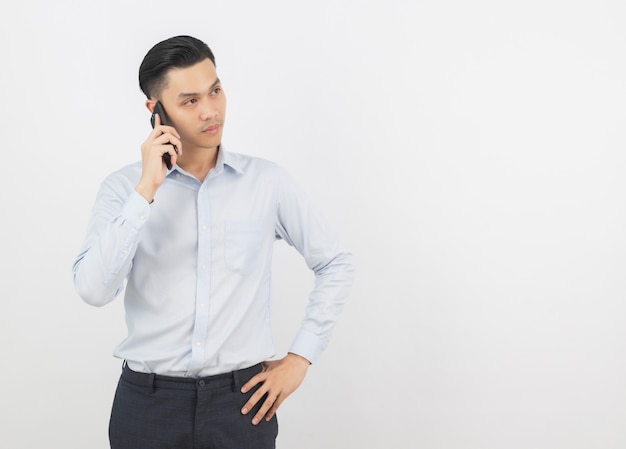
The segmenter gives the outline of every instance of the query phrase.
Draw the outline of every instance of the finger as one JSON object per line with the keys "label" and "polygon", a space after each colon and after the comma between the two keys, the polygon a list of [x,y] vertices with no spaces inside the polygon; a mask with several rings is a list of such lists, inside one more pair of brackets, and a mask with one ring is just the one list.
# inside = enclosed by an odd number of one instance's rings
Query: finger
{"label": "finger", "polygon": [[170,154],[170,162],[172,165],[173,166],[177,164],[177,158],[179,154],[176,150],[176,148],[174,147],[172,147],[174,155],[171,151],[169,154]]}
{"label": "finger", "polygon": [[245,383],[241,389],[241,393],[246,393],[256,386],[264,381],[266,376],[265,376],[263,372],[262,372],[254,376],[253,377]]}
{"label": "finger", "polygon": [[154,115],[154,125],[152,131],[152,135],[155,137],[167,133],[173,134],[180,139],[180,136],[174,127],[169,125],[163,125],[161,121],[161,117],[158,113]]}
{"label": "finger", "polygon": [[265,421],[269,421],[273,418],[283,401],[281,397],[282,396],[278,396],[269,409],[265,415]]}
{"label": "finger", "polygon": [[178,135],[173,133],[168,132],[164,132],[164,133],[158,135],[153,138],[153,143],[160,144],[167,143],[169,142],[173,144],[180,145],[181,141]]}
{"label": "finger", "polygon": [[[179,154],[182,154],[182,143],[176,136],[169,134],[163,134],[153,140],[153,145],[161,146],[165,146],[167,145],[171,146],[174,152],[178,151]],[[174,149],[174,145],[176,148]]]}
{"label": "finger", "polygon": [[168,133],[174,135],[178,139],[180,139],[180,136],[174,127],[167,125],[161,125],[161,120],[160,116],[157,112],[155,115],[154,126],[151,135],[154,139],[155,138],[163,134],[167,134]]}
{"label": "finger", "polygon": [[280,406],[282,404],[283,400],[282,396],[279,396],[272,406],[268,412],[265,417],[266,421],[267,421],[271,420]]}
{"label": "finger", "polygon": [[266,416],[276,403],[278,399],[278,396],[272,396],[268,395],[257,413],[254,417],[252,421],[253,425],[257,425],[265,416],[267,420],[271,419],[271,416]]}
{"label": "finger", "polygon": [[[168,125],[161,125],[160,122],[158,114],[157,113],[155,120],[155,125],[152,134],[155,138],[156,137],[162,134],[169,134],[167,133],[174,135],[178,139],[180,139],[180,136],[176,129],[172,126]],[[159,122],[158,124],[156,123]]]}
{"label": "finger", "polygon": [[165,153],[169,154],[172,159],[172,163],[174,163],[174,159],[177,155],[172,144],[167,144],[160,147],[162,150],[161,155],[162,157]]}
{"label": "finger", "polygon": [[167,143],[167,144],[158,145],[154,145],[151,149],[151,153],[149,155],[149,159],[162,159],[165,154],[168,154],[170,157],[171,164],[175,164],[177,154],[174,150],[171,144]]}
{"label": "finger", "polygon": [[177,160],[181,153],[180,147],[177,148],[176,146],[172,145],[166,145],[168,148],[168,152],[170,156],[170,162],[172,166],[173,166],[177,164]]}
{"label": "finger", "polygon": [[179,136],[175,135],[171,135],[170,139],[170,143],[174,146],[173,150],[179,154],[179,155],[182,154],[182,141],[181,141]]}
{"label": "finger", "polygon": [[243,407],[241,411],[244,415],[254,408],[260,400],[264,397],[267,392],[267,388],[263,384],[250,398]]}
{"label": "finger", "polygon": [[180,136],[174,127],[167,125],[161,125],[160,127],[159,125],[159,130],[161,130],[164,134],[168,133],[173,135],[176,136],[177,139],[180,139]]}

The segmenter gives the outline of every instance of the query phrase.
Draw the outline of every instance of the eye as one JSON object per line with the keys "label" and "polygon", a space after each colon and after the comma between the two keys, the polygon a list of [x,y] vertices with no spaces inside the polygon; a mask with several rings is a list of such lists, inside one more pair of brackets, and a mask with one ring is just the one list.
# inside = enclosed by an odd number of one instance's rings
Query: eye
{"label": "eye", "polygon": [[222,89],[221,87],[217,87],[213,89],[212,94],[213,95],[219,95],[220,92],[221,94]]}
{"label": "eye", "polygon": [[185,105],[191,105],[196,103],[197,101],[197,99],[193,98],[188,100],[183,103]]}

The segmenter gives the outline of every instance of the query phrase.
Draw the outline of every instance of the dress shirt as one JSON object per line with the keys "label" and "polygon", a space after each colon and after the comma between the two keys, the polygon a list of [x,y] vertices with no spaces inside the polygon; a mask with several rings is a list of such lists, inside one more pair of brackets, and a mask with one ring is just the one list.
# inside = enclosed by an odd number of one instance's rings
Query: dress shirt
{"label": "dress shirt", "polygon": [[99,189],[87,229],[86,239],[73,265],[74,284],[79,295],[87,303],[97,306],[106,305],[123,291],[128,336],[115,348],[114,356],[126,360],[132,370],[174,376],[197,377],[222,373],[254,365],[275,355],[270,324],[271,266],[274,240],[283,239],[298,250],[316,277],[302,324],[289,350],[314,362],[325,347],[350,289],[353,275],[352,255],[347,251],[338,235],[285,170],[270,161],[226,151],[220,147],[216,165],[202,182],[176,165],[170,170],[151,204],[135,191],[142,169],[140,162],[124,167],[105,178]]}

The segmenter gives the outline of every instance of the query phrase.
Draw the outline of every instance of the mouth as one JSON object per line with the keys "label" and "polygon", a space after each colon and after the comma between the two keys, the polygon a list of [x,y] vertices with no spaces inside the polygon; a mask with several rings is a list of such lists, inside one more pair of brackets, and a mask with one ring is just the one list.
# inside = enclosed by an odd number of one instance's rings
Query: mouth
{"label": "mouth", "polygon": [[202,130],[203,133],[205,134],[212,135],[216,135],[219,131],[222,125],[220,124],[214,124],[216,125],[212,125]]}

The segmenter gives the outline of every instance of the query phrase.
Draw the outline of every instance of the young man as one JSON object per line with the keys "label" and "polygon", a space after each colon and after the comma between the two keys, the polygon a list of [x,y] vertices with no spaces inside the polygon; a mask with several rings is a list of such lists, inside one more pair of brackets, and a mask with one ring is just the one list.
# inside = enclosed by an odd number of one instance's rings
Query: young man
{"label": "young man", "polygon": [[[353,260],[338,236],[285,171],[269,161],[227,151],[221,144],[225,117],[226,102],[211,50],[205,43],[188,36],[177,36],[158,43],[146,54],[139,71],[139,85],[147,97],[146,106],[153,114],[158,102],[164,113],[154,115],[154,128],[141,148],[141,161],[108,175],[101,185],[88,226],[86,240],[73,265],[74,284],[80,296],[88,303],[99,307],[111,301],[125,288],[125,305],[128,336],[116,349],[114,355],[125,361],[112,408],[109,432],[112,449],[205,448],[274,449],[277,430],[276,409],[301,384],[308,368],[326,346],[352,282]],[[270,325],[270,273],[273,242],[281,238],[297,249],[316,276],[304,319],[287,355],[275,361]],[[163,158],[168,154],[171,170]]]}

